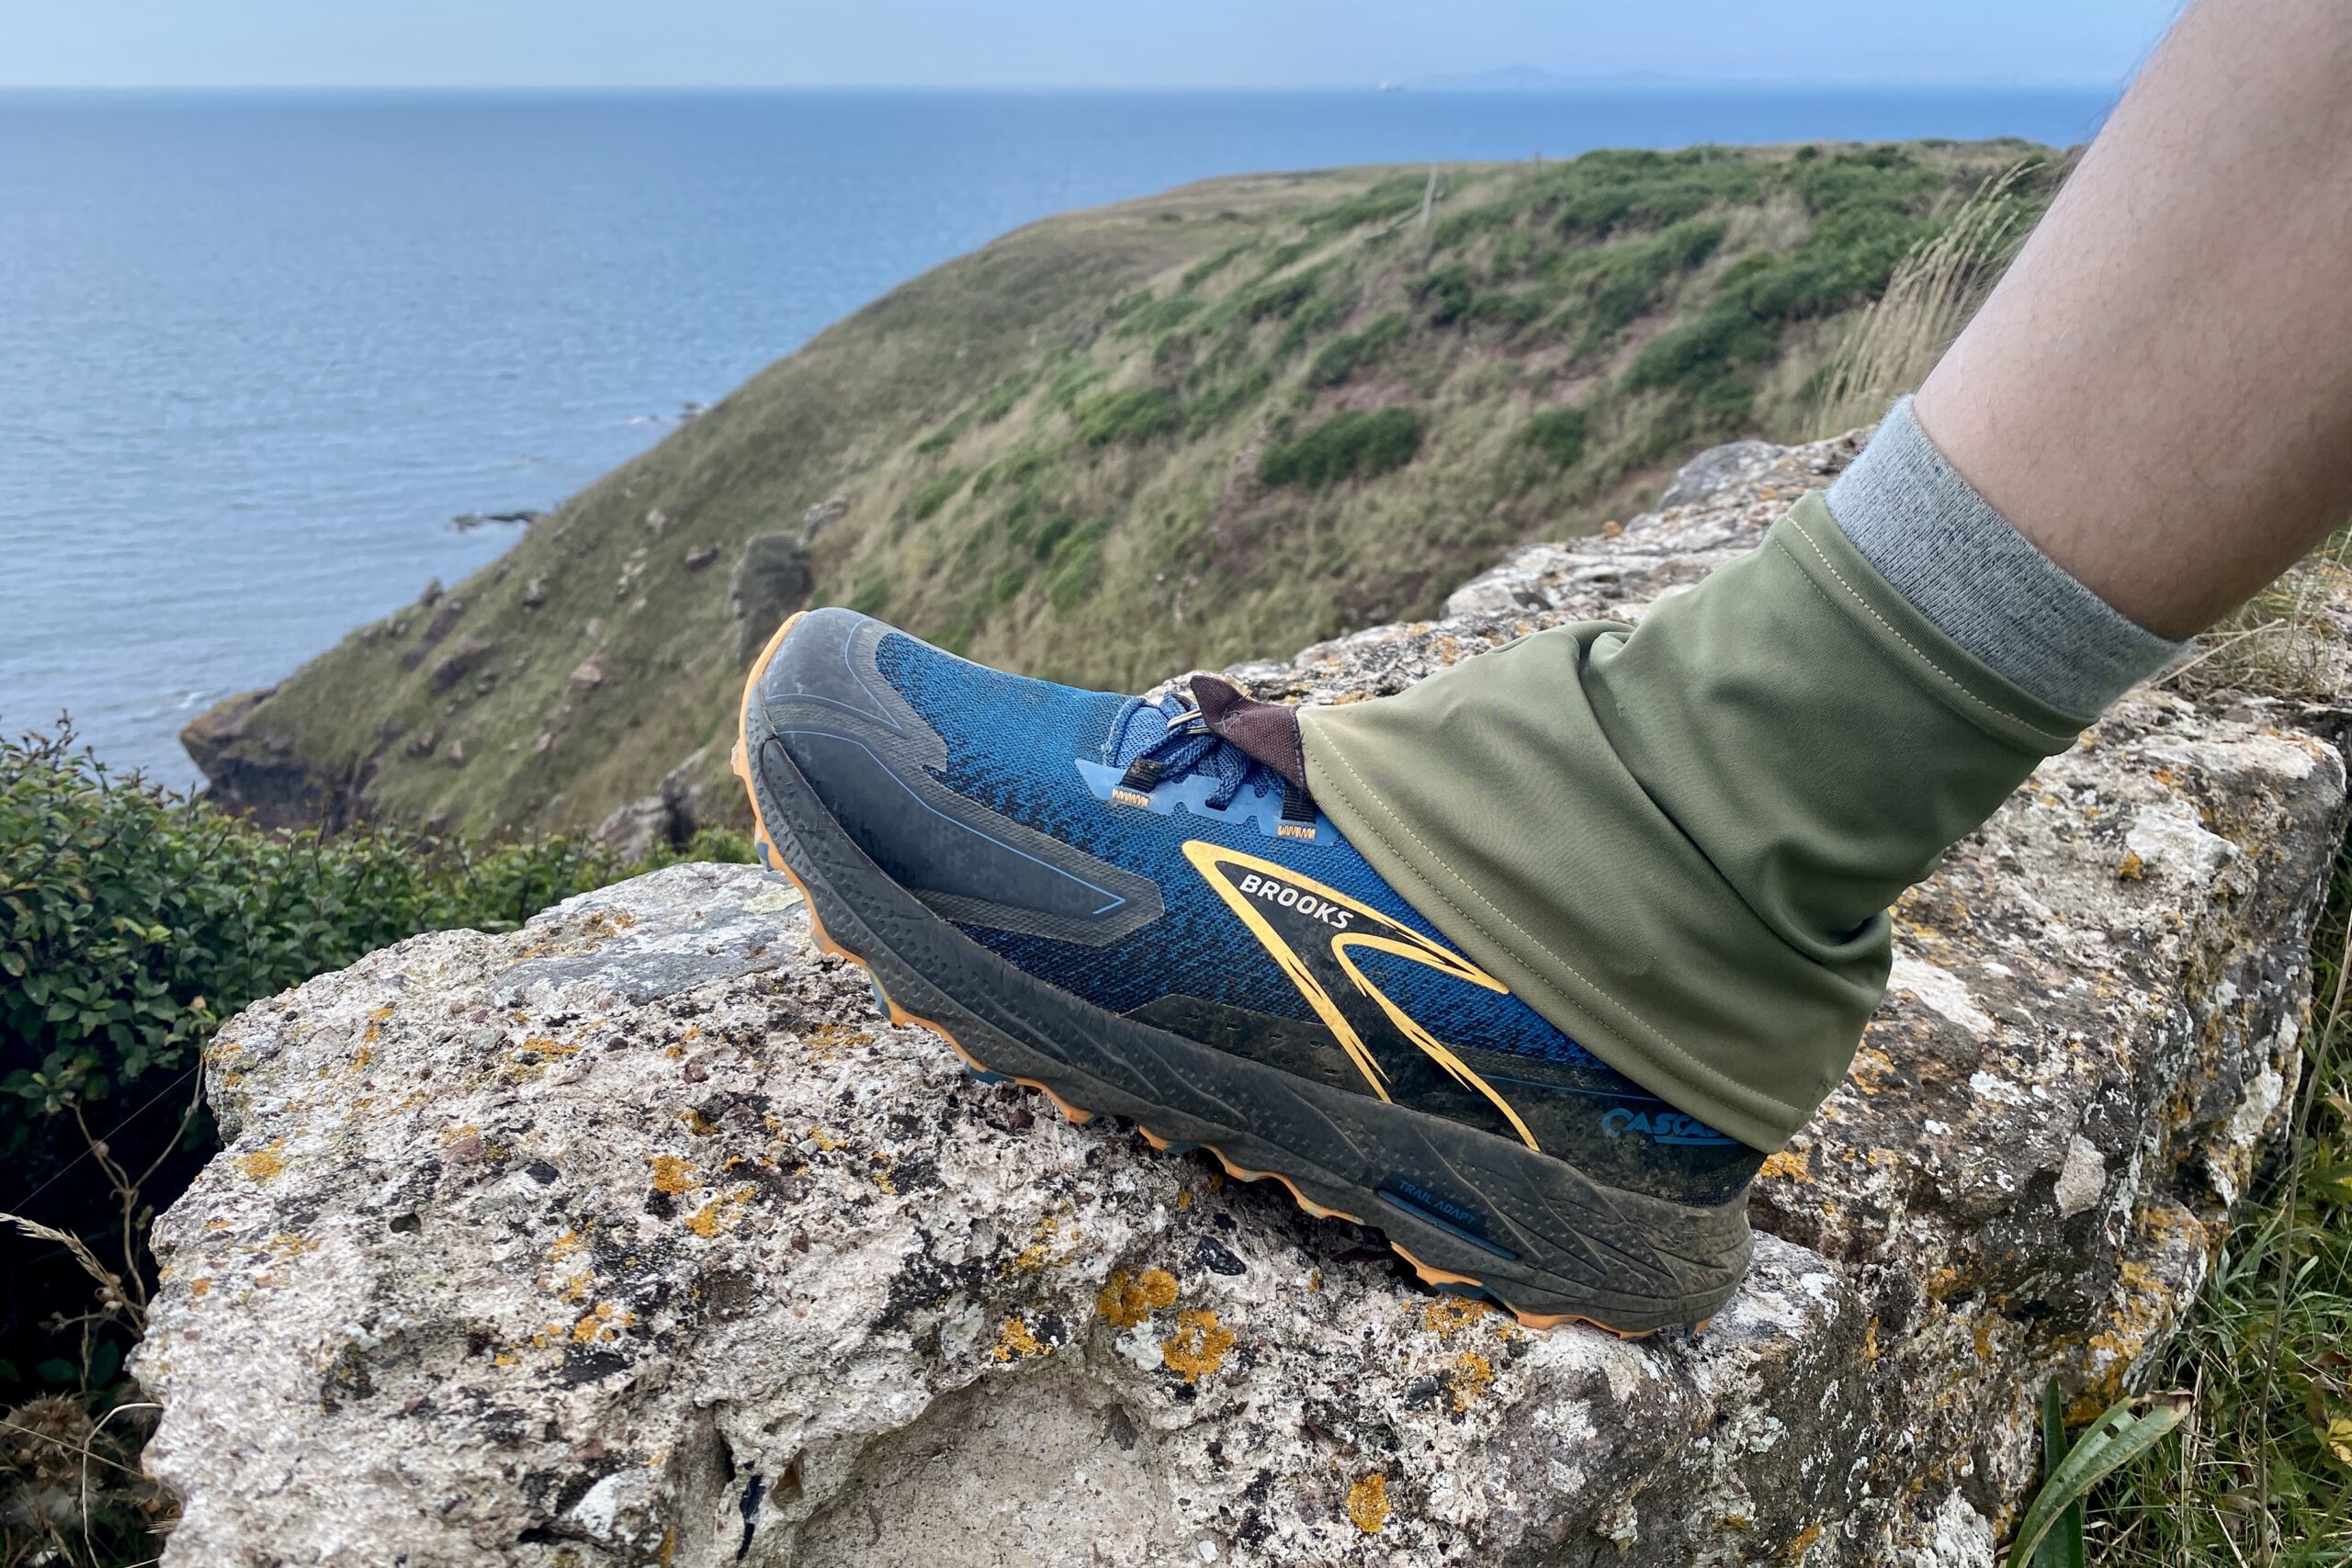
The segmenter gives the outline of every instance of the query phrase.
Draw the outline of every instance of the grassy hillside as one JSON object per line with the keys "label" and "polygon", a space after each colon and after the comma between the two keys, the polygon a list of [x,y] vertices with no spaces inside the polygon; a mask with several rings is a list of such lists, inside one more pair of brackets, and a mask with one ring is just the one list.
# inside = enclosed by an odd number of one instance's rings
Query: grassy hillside
{"label": "grassy hillside", "polygon": [[[503,559],[441,598],[362,629],[269,693],[199,720],[199,761],[281,814],[432,819],[472,829],[592,823],[728,728],[745,656],[805,570],[813,601],[852,604],[974,657],[1059,679],[1120,688],[1432,609],[1444,592],[1518,541],[1581,532],[1645,503],[1666,467],[1711,439],[1809,436],[1823,372],[1855,310],[1992,175],[2041,151],[2000,142],[1593,154],[1570,162],[1445,169],[1369,169],[1227,179],[1033,225],[918,278],[837,325],[541,522]],[[2048,196],[2055,166],[2039,163],[2002,197],[2027,219]]]}

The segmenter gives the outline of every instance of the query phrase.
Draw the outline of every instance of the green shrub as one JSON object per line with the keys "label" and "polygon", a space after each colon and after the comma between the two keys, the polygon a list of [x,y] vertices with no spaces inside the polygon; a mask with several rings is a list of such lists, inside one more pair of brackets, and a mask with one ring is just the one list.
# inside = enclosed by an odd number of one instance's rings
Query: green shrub
{"label": "green shrub", "polygon": [[1410,325],[1400,312],[1387,312],[1358,333],[1339,337],[1324,347],[1310,364],[1305,378],[1310,386],[1326,387],[1340,384],[1390,344],[1406,336]]}
{"label": "green shrub", "polygon": [[[64,736],[0,741],[0,1162],[36,1218],[83,1236],[103,1258],[144,1257],[138,1236],[122,1235],[124,1208],[85,1156],[91,1138],[104,1138],[116,1168],[154,1171],[139,1190],[140,1205],[159,1209],[177,1194],[213,1143],[209,1122],[187,1111],[198,1055],[220,1021],[248,1004],[421,931],[459,927],[504,931],[560,899],[633,873],[594,839],[561,837],[488,844],[371,828],[335,835],[264,830],[202,802],[112,773]],[[80,1320],[89,1286],[70,1265],[18,1279],[0,1314],[0,1384],[17,1381],[15,1357],[37,1364],[38,1320],[59,1309]],[[124,1345],[80,1338],[84,1361],[60,1377],[50,1363],[38,1367],[43,1381],[103,1384]],[[685,853],[751,859],[741,834],[711,834]],[[665,845],[650,864],[684,858]]]}
{"label": "green shrub", "polygon": [[1048,387],[1045,394],[1046,406],[1066,412],[1073,408],[1081,395],[1094,384],[1105,378],[1107,372],[1090,362],[1080,360],[1066,367]]}
{"label": "green shrub", "polygon": [[53,1115],[119,1096],[154,1073],[182,1069],[217,1022],[237,1008],[417,931],[460,925],[508,930],[551,902],[609,879],[615,869],[598,845],[567,838],[484,847],[369,829],[336,837],[263,832],[207,805],[113,776],[64,739],[0,741],[0,1036],[13,1069],[1,1083],[0,1147],[15,1154],[31,1134],[28,1117]]}
{"label": "green shrub", "polygon": [[1149,303],[1136,310],[1121,323],[1117,334],[1122,337],[1148,336],[1174,328],[1203,308],[1204,301],[1194,296],[1181,293],[1165,299]]}
{"label": "green shrub", "polygon": [[1077,436],[1091,446],[1141,441],[1175,431],[1182,421],[1175,395],[1164,387],[1144,386],[1103,393],[1079,406],[1074,412]]}
{"label": "green shrub", "polygon": [[1012,373],[996,384],[972,412],[974,419],[979,423],[993,423],[1007,415],[1037,379],[1035,370],[1024,369]]}
{"label": "green shrub", "polygon": [[1541,204],[1553,210],[1558,227],[1567,234],[1602,235],[1625,228],[1662,228],[1721,205],[1755,201],[1762,190],[1765,175],[1758,165],[1717,148],[1692,148],[1672,152],[1619,152],[1589,153],[1560,167]]}
{"label": "green shrub", "polygon": [[1293,440],[1270,445],[1260,458],[1259,478],[1269,485],[1297,484],[1317,489],[1349,478],[1375,476],[1405,466],[1417,454],[1425,426],[1422,416],[1414,410],[1393,408],[1372,412],[1341,411]]}
{"label": "green shrub", "polygon": [[1255,246],[1259,242],[1253,239],[1235,243],[1195,264],[1182,276],[1181,287],[1188,290],[1208,280]]}
{"label": "green shrub", "polygon": [[1303,258],[1317,247],[1314,240],[1302,240],[1281,245],[1270,254],[1261,270],[1261,276],[1270,276]]}
{"label": "green shrub", "polygon": [[1333,269],[1333,263],[1326,262],[1287,276],[1271,278],[1237,291],[1200,318],[1199,326],[1203,332],[1214,332],[1238,321],[1250,325],[1272,320],[1286,320],[1317,297]]}
{"label": "green shrub", "polygon": [[1309,340],[1321,334],[1345,319],[1351,308],[1351,300],[1327,294],[1318,294],[1308,300],[1292,315],[1272,351],[1275,359],[1284,358],[1303,348]]}
{"label": "green shrub", "polygon": [[1644,345],[1625,372],[1625,385],[1632,389],[1673,386],[1694,391],[1703,389],[1729,368],[1769,361],[1777,351],[1777,338],[1770,329],[1749,310],[1744,299],[1735,297],[1720,300],[1694,320],[1676,322]]}
{"label": "green shrub", "polygon": [[927,457],[944,452],[959,439],[968,426],[968,420],[965,415],[959,414],[944,422],[934,430],[915,443],[913,449],[917,455]]}
{"label": "green shrub", "polygon": [[1506,228],[1517,221],[1524,209],[1524,202],[1500,198],[1467,208],[1436,220],[1430,232],[1433,243],[1441,249],[1455,249],[1490,231]]}
{"label": "green shrub", "polygon": [[1271,373],[1261,366],[1232,380],[1214,385],[1192,400],[1187,412],[1186,430],[1189,435],[1197,435],[1212,429],[1263,395],[1271,385]]}
{"label": "green shrub", "polygon": [[910,499],[908,509],[911,517],[918,521],[927,519],[935,513],[962,489],[968,476],[962,468],[953,468],[918,488]]}
{"label": "green shrub", "polygon": [[1360,194],[1338,200],[1306,214],[1304,220],[1314,231],[1328,232],[1381,221],[1393,222],[1418,207],[1426,190],[1426,175],[1391,176]]}
{"label": "green shrub", "polygon": [[1113,519],[1105,516],[1070,531],[1060,539],[1054,551],[1046,584],[1047,598],[1057,612],[1068,612],[1091,594],[1099,585],[1101,573],[1101,544],[1113,526]]}
{"label": "green shrub", "polygon": [[1020,488],[1052,468],[1059,457],[1057,447],[1023,446],[982,471],[973,483],[973,495],[978,499],[998,487]]}
{"label": "green shrub", "polygon": [[1545,410],[1533,416],[1524,428],[1522,439],[1549,456],[1559,468],[1566,468],[1579,461],[1585,452],[1588,419],[1584,410],[1576,406]]}
{"label": "green shrub", "polygon": [[1468,314],[1476,291],[1468,265],[1455,260],[1415,279],[1408,287],[1413,298],[1427,308],[1430,324],[1439,326],[1453,324]]}

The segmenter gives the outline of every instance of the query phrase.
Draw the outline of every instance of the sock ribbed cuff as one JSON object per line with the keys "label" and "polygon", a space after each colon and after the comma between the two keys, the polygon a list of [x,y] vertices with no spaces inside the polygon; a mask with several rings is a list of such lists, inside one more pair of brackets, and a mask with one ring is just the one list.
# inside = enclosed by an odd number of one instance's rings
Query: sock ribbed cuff
{"label": "sock ribbed cuff", "polygon": [[1907,397],[1895,404],[1865,450],[1831,486],[1826,501],[1840,529],[1895,591],[1962,649],[2041,701],[2087,722],[2133,685],[2181,655],[2190,644],[2165,639],[2130,621],[2028,541],[1955,470],[1919,426]]}

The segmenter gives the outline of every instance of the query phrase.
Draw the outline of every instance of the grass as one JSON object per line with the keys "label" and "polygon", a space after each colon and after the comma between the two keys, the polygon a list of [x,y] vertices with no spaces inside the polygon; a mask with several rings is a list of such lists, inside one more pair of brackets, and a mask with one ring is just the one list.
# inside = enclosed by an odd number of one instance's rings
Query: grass
{"label": "grass", "polygon": [[2029,167],[2021,163],[1996,176],[1960,208],[1943,230],[1897,264],[1883,294],[1857,316],[1823,381],[1813,427],[1826,434],[1876,421],[1896,397],[1917,389],[1976,308],[2026,232],[2025,212],[2010,195]]}

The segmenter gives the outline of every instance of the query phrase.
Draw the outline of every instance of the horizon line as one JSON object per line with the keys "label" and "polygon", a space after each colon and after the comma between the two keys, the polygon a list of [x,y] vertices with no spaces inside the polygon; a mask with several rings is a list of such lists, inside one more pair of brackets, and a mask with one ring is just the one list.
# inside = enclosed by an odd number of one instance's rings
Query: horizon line
{"label": "horizon line", "polygon": [[1726,88],[1792,91],[1851,90],[1918,91],[2120,91],[2123,78],[1998,79],[1683,77],[1631,73],[1619,76],[1572,78],[1525,85],[1480,85],[1460,81],[1431,84],[1339,82],[1270,84],[1175,83],[1164,84],[1041,82],[1026,83],[877,82],[857,83],[753,82],[371,83],[217,83],[204,82],[96,83],[0,81],[0,93],[110,94],[150,93],[290,94],[354,93],[412,94],[708,93],[952,93],[993,94],[1097,93],[1355,93],[1391,96],[1538,97],[1599,90],[1645,91]]}

